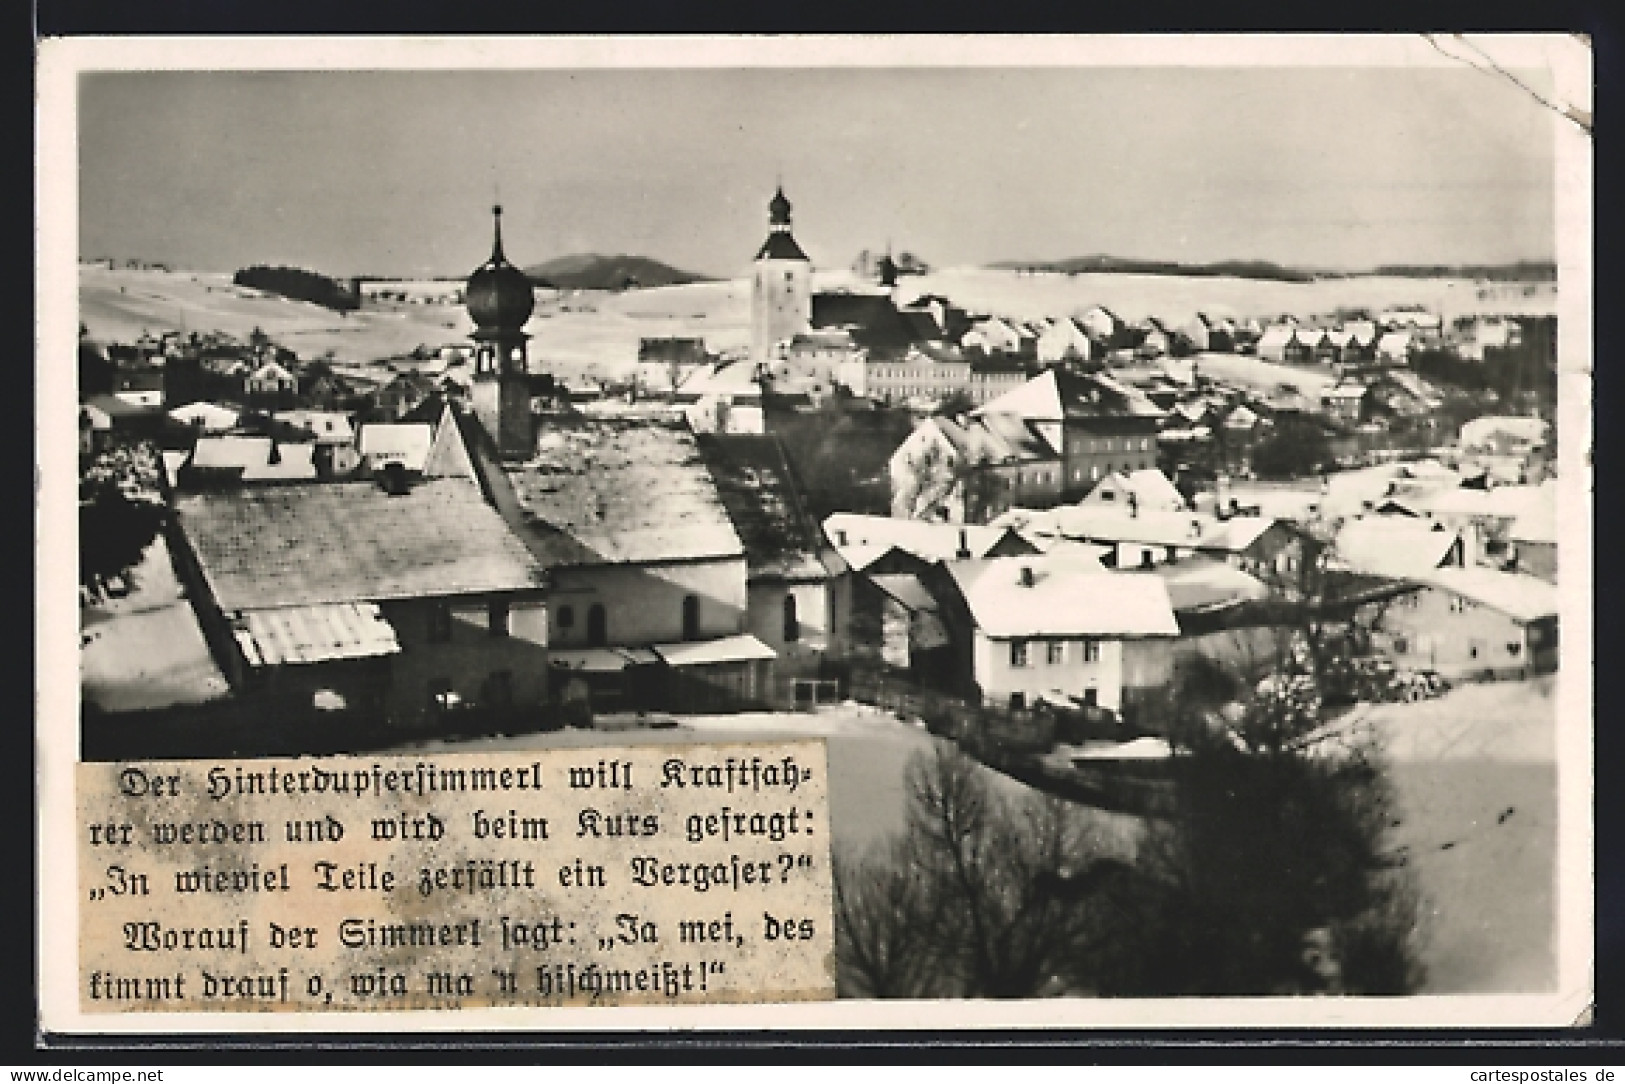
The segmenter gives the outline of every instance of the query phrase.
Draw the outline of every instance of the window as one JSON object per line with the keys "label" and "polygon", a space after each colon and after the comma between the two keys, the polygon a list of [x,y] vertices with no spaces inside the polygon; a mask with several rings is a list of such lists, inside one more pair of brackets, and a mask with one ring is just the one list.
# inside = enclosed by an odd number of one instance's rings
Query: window
{"label": "window", "polygon": [[792,595],[786,595],[783,604],[783,640],[788,643],[798,641],[800,633],[796,598]]}
{"label": "window", "polygon": [[1090,663],[1100,662],[1100,645],[1099,641],[1093,640],[1082,640],[1083,661]]}
{"label": "window", "polygon": [[605,609],[602,605],[594,603],[589,609],[587,616],[587,641],[590,646],[603,646],[607,644],[607,617]]}
{"label": "window", "polygon": [[1049,665],[1059,665],[1065,662],[1065,645],[1063,641],[1052,641],[1047,644],[1047,661]]}
{"label": "window", "polygon": [[1085,706],[1090,707],[1094,707],[1098,706],[1098,690],[1093,687],[1083,690],[1082,700]]}
{"label": "window", "polygon": [[1022,668],[1028,666],[1028,643],[1024,640],[1013,640],[1010,644],[1010,666],[1014,668]]}
{"label": "window", "polygon": [[1025,709],[1025,697],[1024,693],[1018,692],[1010,694],[1009,703],[1010,710],[1015,711],[1020,711]]}
{"label": "window", "polygon": [[510,609],[507,602],[494,601],[488,604],[488,627],[490,635],[494,638],[504,638],[510,635]]}
{"label": "window", "polygon": [[696,595],[690,594],[685,596],[682,602],[682,639],[687,640],[695,640],[699,638],[700,626],[699,600]]}
{"label": "window", "polygon": [[452,636],[452,618],[450,606],[446,603],[433,603],[429,609],[428,616],[427,638],[430,643],[449,642]]}

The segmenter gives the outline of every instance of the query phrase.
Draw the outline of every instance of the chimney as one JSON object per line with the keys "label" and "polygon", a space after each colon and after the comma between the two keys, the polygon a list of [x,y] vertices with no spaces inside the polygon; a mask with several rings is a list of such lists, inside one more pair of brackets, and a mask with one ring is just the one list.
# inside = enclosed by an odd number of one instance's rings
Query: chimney
{"label": "chimney", "polygon": [[1032,567],[1028,565],[1021,565],[1019,571],[1018,578],[1018,582],[1020,586],[1029,588],[1034,586],[1035,580]]}
{"label": "chimney", "polygon": [[380,473],[380,484],[383,491],[391,496],[401,496],[409,493],[411,486],[407,472],[403,464],[397,461],[392,461],[384,464]]}
{"label": "chimney", "polygon": [[971,557],[971,552],[968,545],[968,529],[962,526],[959,531],[958,548],[956,552],[956,559],[961,560],[969,560]]}

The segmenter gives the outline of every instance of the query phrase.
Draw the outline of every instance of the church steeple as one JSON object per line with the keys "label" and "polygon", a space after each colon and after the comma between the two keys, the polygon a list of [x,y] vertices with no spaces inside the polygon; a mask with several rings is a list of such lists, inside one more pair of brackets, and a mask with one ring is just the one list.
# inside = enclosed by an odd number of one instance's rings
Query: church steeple
{"label": "church steeple", "polygon": [[535,307],[534,287],[523,271],[509,262],[504,254],[501,233],[501,205],[493,206],[493,239],[490,259],[470,275],[465,290],[465,306],[475,326],[476,359],[473,395],[476,416],[489,431],[503,456],[526,457],[535,451],[531,413],[525,326]]}
{"label": "church steeple", "polygon": [[796,241],[791,231],[791,205],[780,184],[768,205],[770,232],[757,253],[752,292],[752,359],[759,363],[770,362],[775,356],[781,343],[808,329],[811,318],[811,261]]}
{"label": "church steeple", "polygon": [[770,230],[788,232],[791,226],[791,213],[792,207],[789,201],[785,196],[781,184],[769,204],[769,214]]}
{"label": "church steeple", "polygon": [[502,208],[500,204],[495,204],[492,208],[493,220],[493,241],[492,254],[489,262],[493,265],[501,265],[507,262],[503,252],[501,236],[501,220]]}

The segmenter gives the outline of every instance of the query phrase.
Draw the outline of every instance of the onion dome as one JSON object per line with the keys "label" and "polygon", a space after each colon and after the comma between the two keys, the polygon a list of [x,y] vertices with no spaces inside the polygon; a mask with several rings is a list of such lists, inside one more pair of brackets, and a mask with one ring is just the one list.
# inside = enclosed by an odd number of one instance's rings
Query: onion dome
{"label": "onion dome", "polygon": [[493,208],[494,222],[494,241],[490,259],[471,274],[466,284],[465,303],[470,316],[480,330],[520,330],[534,311],[535,301],[533,285],[524,272],[507,261],[503,252],[500,231],[501,206]]}
{"label": "onion dome", "polygon": [[789,227],[791,223],[791,204],[785,196],[780,186],[769,204],[769,211],[770,225],[777,227]]}

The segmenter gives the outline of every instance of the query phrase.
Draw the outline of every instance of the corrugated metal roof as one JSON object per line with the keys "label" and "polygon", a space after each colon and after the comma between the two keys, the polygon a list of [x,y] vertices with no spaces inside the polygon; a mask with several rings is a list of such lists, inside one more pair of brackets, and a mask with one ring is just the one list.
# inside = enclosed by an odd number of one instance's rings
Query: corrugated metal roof
{"label": "corrugated metal roof", "polygon": [[373,603],[352,602],[242,612],[233,623],[233,633],[250,666],[295,665],[349,659],[379,657],[399,653],[400,647],[394,630]]}

